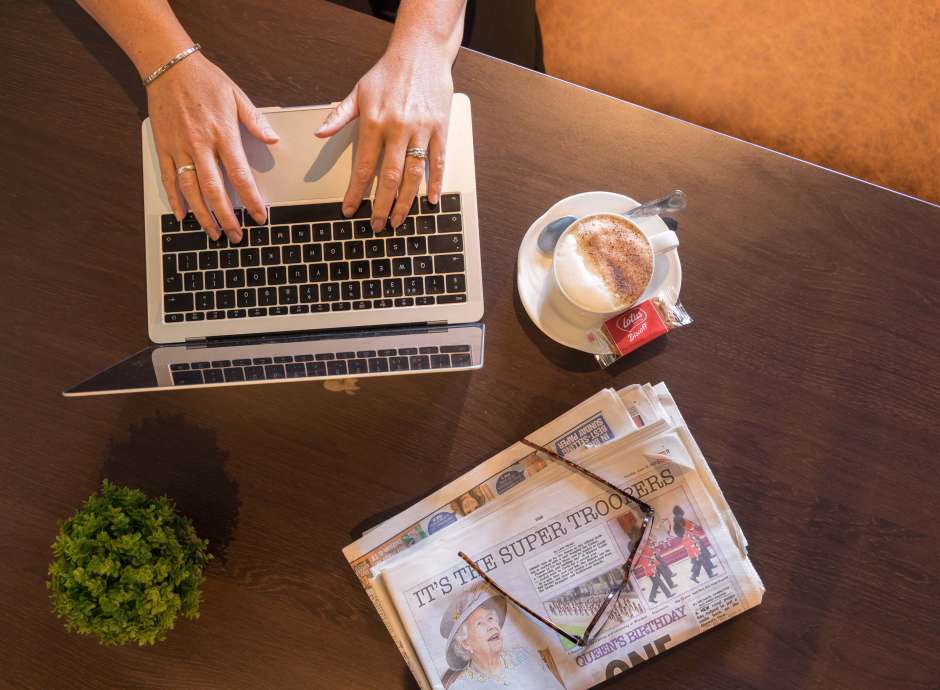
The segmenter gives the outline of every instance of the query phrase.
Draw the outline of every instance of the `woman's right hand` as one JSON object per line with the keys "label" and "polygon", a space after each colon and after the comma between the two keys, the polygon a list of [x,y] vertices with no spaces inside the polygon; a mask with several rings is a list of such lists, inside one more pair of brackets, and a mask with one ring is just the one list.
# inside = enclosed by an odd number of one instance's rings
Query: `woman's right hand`
{"label": "woman's right hand", "polygon": [[[266,220],[266,209],[247,161],[241,140],[239,122],[255,137],[266,144],[274,144],[279,139],[265,116],[251,102],[241,89],[221,70],[200,53],[196,53],[175,65],[147,87],[149,111],[165,190],[174,214],[181,220],[189,207],[212,239],[219,239],[222,229],[233,243],[241,241],[243,233],[225,189],[222,168],[238,194],[247,211],[258,223]],[[176,169],[187,164],[195,164],[195,171],[185,171],[177,178]]]}

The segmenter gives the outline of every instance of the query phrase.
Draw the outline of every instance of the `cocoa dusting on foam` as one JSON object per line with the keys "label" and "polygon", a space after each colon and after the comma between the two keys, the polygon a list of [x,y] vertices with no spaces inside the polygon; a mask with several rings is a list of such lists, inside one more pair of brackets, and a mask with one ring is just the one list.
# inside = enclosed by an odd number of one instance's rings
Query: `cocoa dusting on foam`
{"label": "cocoa dusting on foam", "polygon": [[653,258],[651,247],[642,232],[625,219],[607,216],[601,216],[583,220],[575,231],[578,248],[587,265],[602,279],[607,289],[616,297],[619,304],[628,305],[636,301],[644,291],[652,276]]}

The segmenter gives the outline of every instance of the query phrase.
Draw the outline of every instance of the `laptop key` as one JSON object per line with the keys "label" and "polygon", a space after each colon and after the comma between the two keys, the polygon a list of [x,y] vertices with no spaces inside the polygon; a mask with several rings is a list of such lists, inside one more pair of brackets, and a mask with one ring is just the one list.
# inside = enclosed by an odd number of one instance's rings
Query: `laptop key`
{"label": "laptop key", "polygon": [[415,298],[415,302],[417,306],[422,306],[431,305],[435,304],[434,297],[428,296],[421,296]]}
{"label": "laptop key", "polygon": [[288,274],[288,281],[293,284],[305,283],[307,280],[308,271],[306,265],[295,265],[289,267],[287,272]]}
{"label": "laptop key", "polygon": [[373,307],[377,309],[392,308],[393,304],[392,300],[388,299],[378,299],[373,301]]}
{"label": "laptop key", "polygon": [[285,367],[281,364],[272,364],[264,367],[265,374],[265,378],[270,380],[275,379],[282,379],[286,377]]}
{"label": "laptop key", "polygon": [[261,307],[256,307],[247,309],[248,317],[258,317],[267,316],[268,311],[267,308]]}
{"label": "laptop key", "polygon": [[244,368],[245,380],[250,381],[264,380],[264,368],[261,366],[248,366]]}
{"label": "laptop key", "polygon": [[331,304],[331,311],[348,311],[352,309],[351,302],[346,301],[341,302],[335,302]]}
{"label": "laptop key", "polygon": [[427,196],[420,196],[420,204],[422,213],[437,213],[439,209],[439,204],[431,204]]}
{"label": "laptop key", "polygon": [[446,354],[434,354],[430,356],[430,364],[432,369],[442,368],[446,368],[450,366],[450,356]]}
{"label": "laptop key", "polygon": [[288,314],[288,306],[276,306],[274,307],[268,307],[268,316],[279,316]]}
{"label": "laptop key", "polygon": [[461,234],[450,234],[448,235],[437,235],[428,238],[428,252],[431,254],[439,254],[451,252],[463,252],[463,239]]}
{"label": "laptop key", "polygon": [[336,358],[333,353],[320,353],[315,355],[315,359],[318,361],[328,361]]}
{"label": "laptop key", "polygon": [[332,239],[331,227],[329,223],[321,223],[312,226],[313,235],[313,239],[318,242],[325,242]]}
{"label": "laptop key", "polygon": [[464,274],[448,274],[446,277],[446,289],[447,293],[459,293],[466,292],[466,283]]}
{"label": "laptop key", "polygon": [[410,256],[427,254],[427,239],[423,236],[417,236],[413,237],[409,237],[406,242],[407,254]]}
{"label": "laptop key", "polygon": [[203,280],[203,274],[198,272],[192,272],[184,274],[184,283],[186,291],[193,291],[202,290],[204,285]]}
{"label": "laptop key", "polygon": [[238,250],[230,249],[219,252],[219,266],[226,269],[231,268],[237,268],[239,265],[239,254]]}
{"label": "laptop key", "polygon": [[329,282],[324,284],[320,287],[321,301],[328,302],[338,301],[340,297],[339,290],[339,284],[334,282]]}
{"label": "laptop key", "polygon": [[267,283],[270,285],[278,285],[286,283],[286,268],[283,266],[269,266],[267,269]]}
{"label": "laptop key", "polygon": [[255,267],[260,265],[260,250],[256,248],[245,248],[240,250],[241,265],[244,267]]}
{"label": "laptop key", "polygon": [[349,277],[349,264],[345,262],[335,262],[330,264],[330,280],[335,281],[347,280]]}
{"label": "laptop key", "polygon": [[290,228],[285,225],[271,227],[270,233],[271,237],[271,243],[275,245],[286,244],[290,243]]}
{"label": "laptop key", "polygon": [[352,223],[349,221],[345,221],[341,222],[337,222],[333,223],[333,240],[347,240],[352,239],[353,232],[352,227]]}
{"label": "laptop key", "polygon": [[343,220],[341,202],[327,202],[323,203],[302,204],[272,207],[270,211],[271,224],[315,222],[335,220]]}
{"label": "laptop key", "polygon": [[362,310],[371,308],[372,304],[370,300],[358,300],[353,302],[353,310]]}
{"label": "laptop key", "polygon": [[451,358],[452,365],[456,367],[464,367],[471,366],[472,363],[470,354],[453,354]]}
{"label": "laptop key", "polygon": [[280,305],[290,305],[298,303],[298,294],[297,287],[293,285],[281,286],[278,291],[278,300]]}
{"label": "laptop key", "polygon": [[306,224],[301,225],[293,225],[291,228],[291,239],[293,243],[298,244],[306,243],[311,241],[311,233],[310,226]]}
{"label": "laptop key", "polygon": [[225,249],[228,245],[228,241],[227,237],[223,232],[219,238],[215,240],[209,239],[208,244],[208,249]]}
{"label": "laptop key", "polygon": [[197,270],[198,261],[196,252],[189,252],[177,255],[178,265],[178,270],[182,272]]}
{"label": "laptop key", "polygon": [[335,360],[327,362],[327,371],[329,375],[346,375],[348,372],[346,360]]}
{"label": "laptop key", "polygon": [[164,295],[164,312],[168,313],[193,311],[194,306],[194,297],[192,293],[173,293]]}
{"label": "laptop key", "polygon": [[382,349],[378,350],[378,355],[381,357],[385,357],[394,356],[397,354],[397,350],[393,348],[386,349]]}
{"label": "laptop key", "polygon": [[317,362],[308,362],[305,364],[307,376],[326,376],[326,366],[324,362],[315,361]]}
{"label": "laptop key", "polygon": [[352,374],[368,373],[368,365],[366,359],[352,359],[347,362],[348,372]]}
{"label": "laptop key", "polygon": [[205,311],[214,309],[215,303],[214,292],[197,292],[195,298],[196,309]]}
{"label": "laptop key", "polygon": [[186,232],[167,234],[163,235],[162,242],[163,252],[178,252],[203,250],[207,248],[208,238],[206,234],[200,230],[199,232]]}
{"label": "laptop key", "polygon": [[398,278],[390,278],[383,281],[383,296],[387,298],[392,297],[400,297],[403,293],[403,289],[402,280]]}
{"label": "laptop key", "polygon": [[202,371],[198,370],[194,371],[190,370],[191,371],[180,371],[172,372],[172,374],[174,385],[198,385],[203,383],[203,376]]}
{"label": "laptop key", "polygon": [[210,363],[213,368],[223,368],[232,366],[231,360],[214,360]]}
{"label": "laptop key", "polygon": [[387,259],[373,259],[371,267],[372,276],[378,278],[387,277],[391,275],[391,262]]}
{"label": "laptop key", "polygon": [[406,253],[405,240],[401,238],[391,238],[386,241],[386,256],[393,257],[404,256]]}
{"label": "laptop key", "polygon": [[304,363],[291,363],[285,365],[286,374],[287,378],[297,378],[306,377],[306,368]]}
{"label": "laptop key", "polygon": [[262,306],[272,306],[277,304],[277,289],[273,287],[263,287],[258,290],[258,303]]}
{"label": "laptop key", "polygon": [[381,297],[381,281],[377,280],[365,280],[362,284],[363,297],[367,299],[372,299]]}
{"label": "laptop key", "polygon": [[361,297],[361,293],[360,284],[357,282],[344,282],[341,287],[341,293],[344,300],[359,300]]}
{"label": "laptop key", "polygon": [[203,312],[190,312],[185,314],[186,321],[202,321],[205,317]]}
{"label": "laptop key", "polygon": [[437,304],[444,304],[465,303],[467,300],[467,296],[464,294],[449,294],[447,295],[441,295],[436,298]]}
{"label": "laptop key", "polygon": [[324,257],[326,261],[335,261],[343,258],[343,246],[341,242],[331,242],[324,244]]}
{"label": "laptop key", "polygon": [[246,310],[242,309],[231,309],[226,311],[227,318],[231,319],[238,318],[245,318],[247,314]]}
{"label": "laptop key", "polygon": [[406,257],[401,257],[393,260],[392,265],[393,275],[397,277],[412,275],[412,263],[410,258]]}
{"label": "laptop key", "polygon": [[206,318],[209,320],[218,320],[226,318],[226,315],[225,311],[219,310],[212,311],[208,311],[206,314]]}
{"label": "laptop key", "polygon": [[407,236],[416,234],[414,218],[410,217],[406,217],[400,225],[394,229],[397,236]]}
{"label": "laptop key", "polygon": [[437,229],[438,233],[459,233],[462,229],[462,222],[460,214],[444,214],[437,216]]}
{"label": "laptop key", "polygon": [[281,254],[280,247],[272,246],[264,247],[261,251],[261,259],[262,265],[268,266],[273,265],[277,265],[281,263]]}
{"label": "laptop key", "polygon": [[241,289],[237,291],[236,295],[238,307],[242,308],[255,307],[257,303],[256,300],[256,290],[252,287],[247,289]]}
{"label": "laptop key", "polygon": [[463,273],[465,269],[463,256],[459,254],[448,254],[446,255],[438,255],[434,257],[434,265],[436,273]]}
{"label": "laptop key", "polygon": [[264,268],[258,267],[254,268],[246,269],[247,283],[248,286],[262,286],[266,284],[266,272]]}
{"label": "laptop key", "polygon": [[319,298],[318,293],[318,287],[312,284],[308,284],[301,287],[299,291],[299,298],[302,303],[310,303],[317,302]]}
{"label": "laptop key", "polygon": [[470,352],[471,350],[470,345],[443,345],[439,348],[441,353],[457,353]]}
{"label": "laptop key", "polygon": [[353,234],[356,239],[367,239],[373,237],[373,232],[371,226],[371,221],[367,220],[358,220],[353,222]]}
{"label": "laptop key", "polygon": [[204,276],[205,288],[209,290],[217,290],[225,287],[224,273],[220,270],[216,270],[214,271],[207,271]]}
{"label": "laptop key", "polygon": [[251,246],[263,246],[269,244],[269,231],[267,227],[253,227],[250,231],[250,242]]}
{"label": "laptop key", "polygon": [[353,279],[366,279],[370,277],[370,264],[368,260],[363,260],[361,261],[353,261],[351,264],[351,269],[350,274]]}
{"label": "laptop key", "polygon": [[404,294],[410,296],[415,296],[422,295],[424,291],[423,288],[423,279],[420,277],[413,277],[415,276],[404,279]]}
{"label": "laptop key", "polygon": [[407,307],[414,306],[414,299],[409,297],[404,297],[400,298],[396,298],[394,303],[396,307]]}
{"label": "laptop key", "polygon": [[252,360],[249,358],[240,358],[232,360],[233,366],[241,367],[248,366],[252,364]]}
{"label": "laptop key", "polygon": [[203,370],[204,383],[222,383],[224,380],[223,370],[216,368]]}
{"label": "laptop key", "polygon": [[174,363],[170,364],[170,371],[176,371],[187,370],[191,368],[188,362],[181,363]]}
{"label": "laptop key", "polygon": [[443,276],[434,275],[424,277],[425,285],[425,294],[441,294],[445,292],[445,281]]}
{"label": "laptop key", "polygon": [[365,255],[369,258],[380,258],[385,256],[385,243],[381,240],[368,240],[365,244]]}
{"label": "laptop key", "polygon": [[364,255],[364,245],[362,241],[351,241],[344,244],[344,258],[348,260],[362,259]]}
{"label": "laptop key", "polygon": [[413,259],[413,272],[418,275],[426,275],[433,272],[433,259],[429,256],[421,256]]}
{"label": "laptop key", "polygon": [[303,246],[302,255],[303,261],[307,263],[318,262],[322,261],[322,245],[318,244],[306,244]]}
{"label": "laptop key", "polygon": [[377,357],[368,359],[368,371],[371,373],[378,373],[387,372],[389,368],[388,360],[383,357]]}
{"label": "laptop key", "polygon": [[328,275],[328,265],[325,263],[318,263],[309,265],[309,280],[312,282],[318,282],[326,280]]}
{"label": "laptop key", "polygon": [[[183,291],[183,280],[182,275],[174,271],[168,272],[165,267],[164,272],[163,283],[164,293]],[[172,258],[175,255],[167,255]]]}
{"label": "laptop key", "polygon": [[389,357],[389,371],[402,371],[409,370],[409,358],[406,356]]}
{"label": "laptop key", "polygon": [[168,232],[175,232],[180,231],[181,227],[180,223],[173,214],[165,214],[161,216],[161,231],[165,233]]}
{"label": "laptop key", "polygon": [[435,216],[417,216],[416,222],[417,232],[423,235],[436,233],[436,227]]}
{"label": "laptop key", "polygon": [[241,269],[230,269],[225,272],[225,287],[230,288],[239,288],[245,286],[245,271]]}
{"label": "laptop key", "polygon": [[235,307],[235,292],[232,290],[220,290],[215,293],[217,305],[218,309],[227,309]]}
{"label": "laptop key", "polygon": [[183,231],[198,231],[202,229],[200,224],[192,212],[188,212],[184,218],[181,224]]}
{"label": "laptop key", "polygon": [[441,210],[444,212],[459,212],[461,209],[460,198],[459,194],[445,194],[441,196],[440,202]]}
{"label": "laptop key", "polygon": [[245,380],[245,375],[243,369],[240,367],[231,367],[223,369],[223,374],[225,382],[236,382]]}
{"label": "laptop key", "polygon": [[410,368],[413,370],[425,370],[430,368],[429,356],[425,355],[416,355],[410,357]]}
{"label": "laptop key", "polygon": [[398,355],[414,355],[418,354],[418,348],[408,347],[406,348],[398,348]]}
{"label": "laptop key", "polygon": [[290,264],[299,263],[301,260],[301,247],[298,245],[289,245],[282,248],[282,262],[285,264]]}
{"label": "laptop key", "polygon": [[310,312],[310,307],[306,304],[298,304],[290,306],[290,314],[305,314]]}

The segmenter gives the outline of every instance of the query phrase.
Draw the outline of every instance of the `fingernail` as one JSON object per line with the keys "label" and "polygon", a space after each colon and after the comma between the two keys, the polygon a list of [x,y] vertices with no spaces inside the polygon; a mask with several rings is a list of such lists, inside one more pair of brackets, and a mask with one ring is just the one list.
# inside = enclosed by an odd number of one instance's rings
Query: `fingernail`
{"label": "fingernail", "polygon": [[271,139],[279,140],[279,135],[269,126],[265,126],[264,131],[265,136]]}
{"label": "fingernail", "polygon": [[230,234],[230,240],[234,243],[239,243],[242,238],[242,233],[240,229],[237,229]]}
{"label": "fingernail", "polygon": [[378,232],[382,230],[385,224],[380,220],[374,218],[372,221],[372,228],[374,232]]}

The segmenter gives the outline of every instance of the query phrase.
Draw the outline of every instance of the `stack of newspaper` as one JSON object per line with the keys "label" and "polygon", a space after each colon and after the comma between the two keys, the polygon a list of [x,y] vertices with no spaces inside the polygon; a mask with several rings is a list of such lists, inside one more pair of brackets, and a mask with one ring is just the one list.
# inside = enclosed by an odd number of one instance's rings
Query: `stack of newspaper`
{"label": "stack of newspaper", "polygon": [[343,551],[421,687],[456,690],[504,687],[573,690],[591,687],[760,603],[765,589],[747,554],[747,543],[707,463],[664,383],[614,390],[606,388],[526,438],[576,462],[655,508],[655,521],[631,571],[630,588],[621,593],[603,627],[587,647],[578,647],[519,609],[482,580],[457,553],[463,550],[505,591],[566,631],[580,635],[622,573],[631,542],[621,518],[629,508],[621,496],[519,442],[366,534]]}

